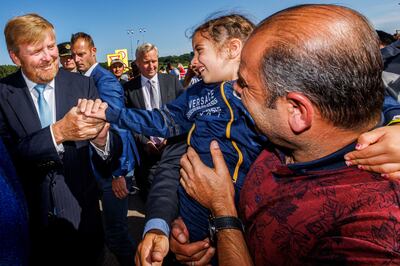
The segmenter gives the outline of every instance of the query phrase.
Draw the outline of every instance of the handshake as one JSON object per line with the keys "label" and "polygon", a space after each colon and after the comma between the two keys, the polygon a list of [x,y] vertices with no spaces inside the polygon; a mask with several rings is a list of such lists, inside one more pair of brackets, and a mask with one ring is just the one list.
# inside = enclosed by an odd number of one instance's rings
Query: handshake
{"label": "handshake", "polygon": [[105,111],[109,105],[105,102],[103,102],[99,99],[93,100],[83,99],[79,99],[78,102],[77,108],[79,112],[88,118],[92,118],[105,121],[106,119]]}
{"label": "handshake", "polygon": [[107,135],[110,125],[104,120],[106,119],[105,112],[108,106],[106,102],[103,102],[99,99],[94,100],[80,99],[79,98],[77,106],[73,107],[64,117],[52,125],[52,129],[55,140],[58,145],[66,141],[70,141],[91,140],[93,144],[99,147],[105,146]]}

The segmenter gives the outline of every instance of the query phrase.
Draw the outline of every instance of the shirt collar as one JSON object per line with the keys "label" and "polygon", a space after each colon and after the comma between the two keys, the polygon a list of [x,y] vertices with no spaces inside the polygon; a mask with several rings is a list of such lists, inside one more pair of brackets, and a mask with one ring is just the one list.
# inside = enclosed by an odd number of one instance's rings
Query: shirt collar
{"label": "shirt collar", "polygon": [[285,164],[285,156],[283,152],[278,149],[275,149],[276,155],[280,158],[281,164],[276,167],[272,172],[276,177],[287,178],[291,178],[304,175],[309,175],[313,172],[318,171],[327,171],[347,167],[345,163],[344,156],[347,153],[355,149],[356,142],[354,142],[326,156],[312,161],[306,162],[302,162],[289,164]]}
{"label": "shirt collar", "polygon": [[94,69],[99,63],[97,62],[91,66],[84,74],[84,76],[90,77],[91,74]]}
{"label": "shirt collar", "polygon": [[158,74],[157,74],[150,79],[147,78],[142,75],[141,76],[141,80],[142,84],[146,84],[149,80],[154,84],[157,83],[158,79]]}
{"label": "shirt collar", "polygon": [[347,165],[345,165],[344,155],[351,151],[355,150],[355,147],[356,143],[354,142],[340,149],[335,152],[328,155],[319,159],[307,162],[288,164],[288,167],[293,170],[301,169],[310,170],[325,170],[334,169],[338,167],[342,167]]}
{"label": "shirt collar", "polygon": [[[30,92],[31,92],[35,89],[33,88],[39,83],[36,83],[32,81],[28,78],[26,76],[22,70],[21,71],[22,75],[25,81]],[[52,80],[48,83],[46,84],[46,88],[54,89],[55,88],[54,83],[55,85],[55,81],[54,79]]]}

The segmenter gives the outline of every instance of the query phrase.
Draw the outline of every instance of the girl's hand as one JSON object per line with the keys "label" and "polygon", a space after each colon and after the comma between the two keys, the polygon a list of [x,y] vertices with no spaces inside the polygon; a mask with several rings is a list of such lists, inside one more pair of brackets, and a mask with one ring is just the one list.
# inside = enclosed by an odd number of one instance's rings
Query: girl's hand
{"label": "girl's hand", "polygon": [[362,134],[358,139],[358,143],[356,146],[356,150],[345,155],[345,159],[348,166],[357,164],[360,169],[381,173],[383,176],[393,178],[400,178],[400,124],[394,124],[396,125],[387,126],[375,129],[369,132]]}

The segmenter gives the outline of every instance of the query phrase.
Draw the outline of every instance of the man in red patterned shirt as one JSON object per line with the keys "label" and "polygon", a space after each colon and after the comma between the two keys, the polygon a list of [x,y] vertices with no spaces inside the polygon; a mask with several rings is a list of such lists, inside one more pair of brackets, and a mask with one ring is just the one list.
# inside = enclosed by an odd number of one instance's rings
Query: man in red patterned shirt
{"label": "man in red patterned shirt", "polygon": [[246,229],[245,237],[237,224],[237,213],[234,203],[234,194],[228,171],[217,143],[213,141],[211,148],[215,169],[205,167],[191,148],[182,160],[182,183],[188,193],[203,205],[210,209],[217,223],[213,225],[217,236],[219,265],[270,265],[349,264],[380,265],[400,264],[400,183],[345,164],[344,155],[355,148],[357,138],[360,134],[381,125],[381,109],[384,93],[381,77],[383,67],[377,38],[374,30],[363,16],[348,8],[331,5],[302,5],[281,11],[262,21],[244,46],[236,90],[252,116],[259,130],[268,137],[274,145],[265,149],[254,164],[248,174],[240,196],[239,212]]}

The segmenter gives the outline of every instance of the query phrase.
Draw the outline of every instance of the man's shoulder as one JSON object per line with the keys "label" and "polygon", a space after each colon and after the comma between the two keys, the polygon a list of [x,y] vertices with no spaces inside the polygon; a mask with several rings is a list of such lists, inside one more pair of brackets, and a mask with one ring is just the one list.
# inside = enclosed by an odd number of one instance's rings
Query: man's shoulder
{"label": "man's shoulder", "polygon": [[2,99],[5,99],[9,97],[9,95],[13,94],[16,92],[21,91],[21,89],[23,89],[27,87],[26,83],[22,76],[22,74],[20,70],[17,71],[1,79],[0,80],[0,94]]}
{"label": "man's shoulder", "polygon": [[158,76],[159,85],[161,90],[165,90],[169,91],[174,94],[175,94],[174,98],[175,98],[181,94],[184,90],[182,85],[181,83],[176,76],[169,74],[159,73]]}
{"label": "man's shoulder", "polygon": [[14,84],[18,81],[21,81],[23,78],[21,72],[21,70],[17,70],[17,71],[5,77],[0,79],[0,84],[11,85],[16,85]]}
{"label": "man's shoulder", "polygon": [[69,81],[88,81],[89,79],[89,78],[83,75],[78,72],[71,72],[66,70],[62,68],[61,67],[57,73],[55,78],[64,81],[64,80]]}
{"label": "man's shoulder", "polygon": [[163,73],[158,73],[158,77],[159,81],[162,80],[170,82],[176,81],[174,80],[178,81],[177,77],[175,75]]}
{"label": "man's shoulder", "polygon": [[55,78],[55,85],[57,90],[64,87],[72,92],[75,90],[79,90],[83,89],[84,90],[88,89],[92,87],[90,80],[90,78],[80,74],[81,73],[76,73],[67,71],[63,69],[60,69],[57,74]]}
{"label": "man's shoulder", "polygon": [[93,69],[93,70],[90,76],[95,81],[96,85],[98,88],[102,86],[102,85],[111,86],[115,86],[119,87],[122,86],[114,75],[109,71],[103,67],[99,64]]}
{"label": "man's shoulder", "polygon": [[141,88],[141,75],[138,75],[138,76],[128,81],[124,84],[123,85],[124,89],[129,90],[137,90]]}
{"label": "man's shoulder", "polygon": [[111,72],[106,69],[99,64],[97,64],[97,65],[93,70],[92,75],[96,73],[99,73],[103,75],[110,76],[114,76]]}

